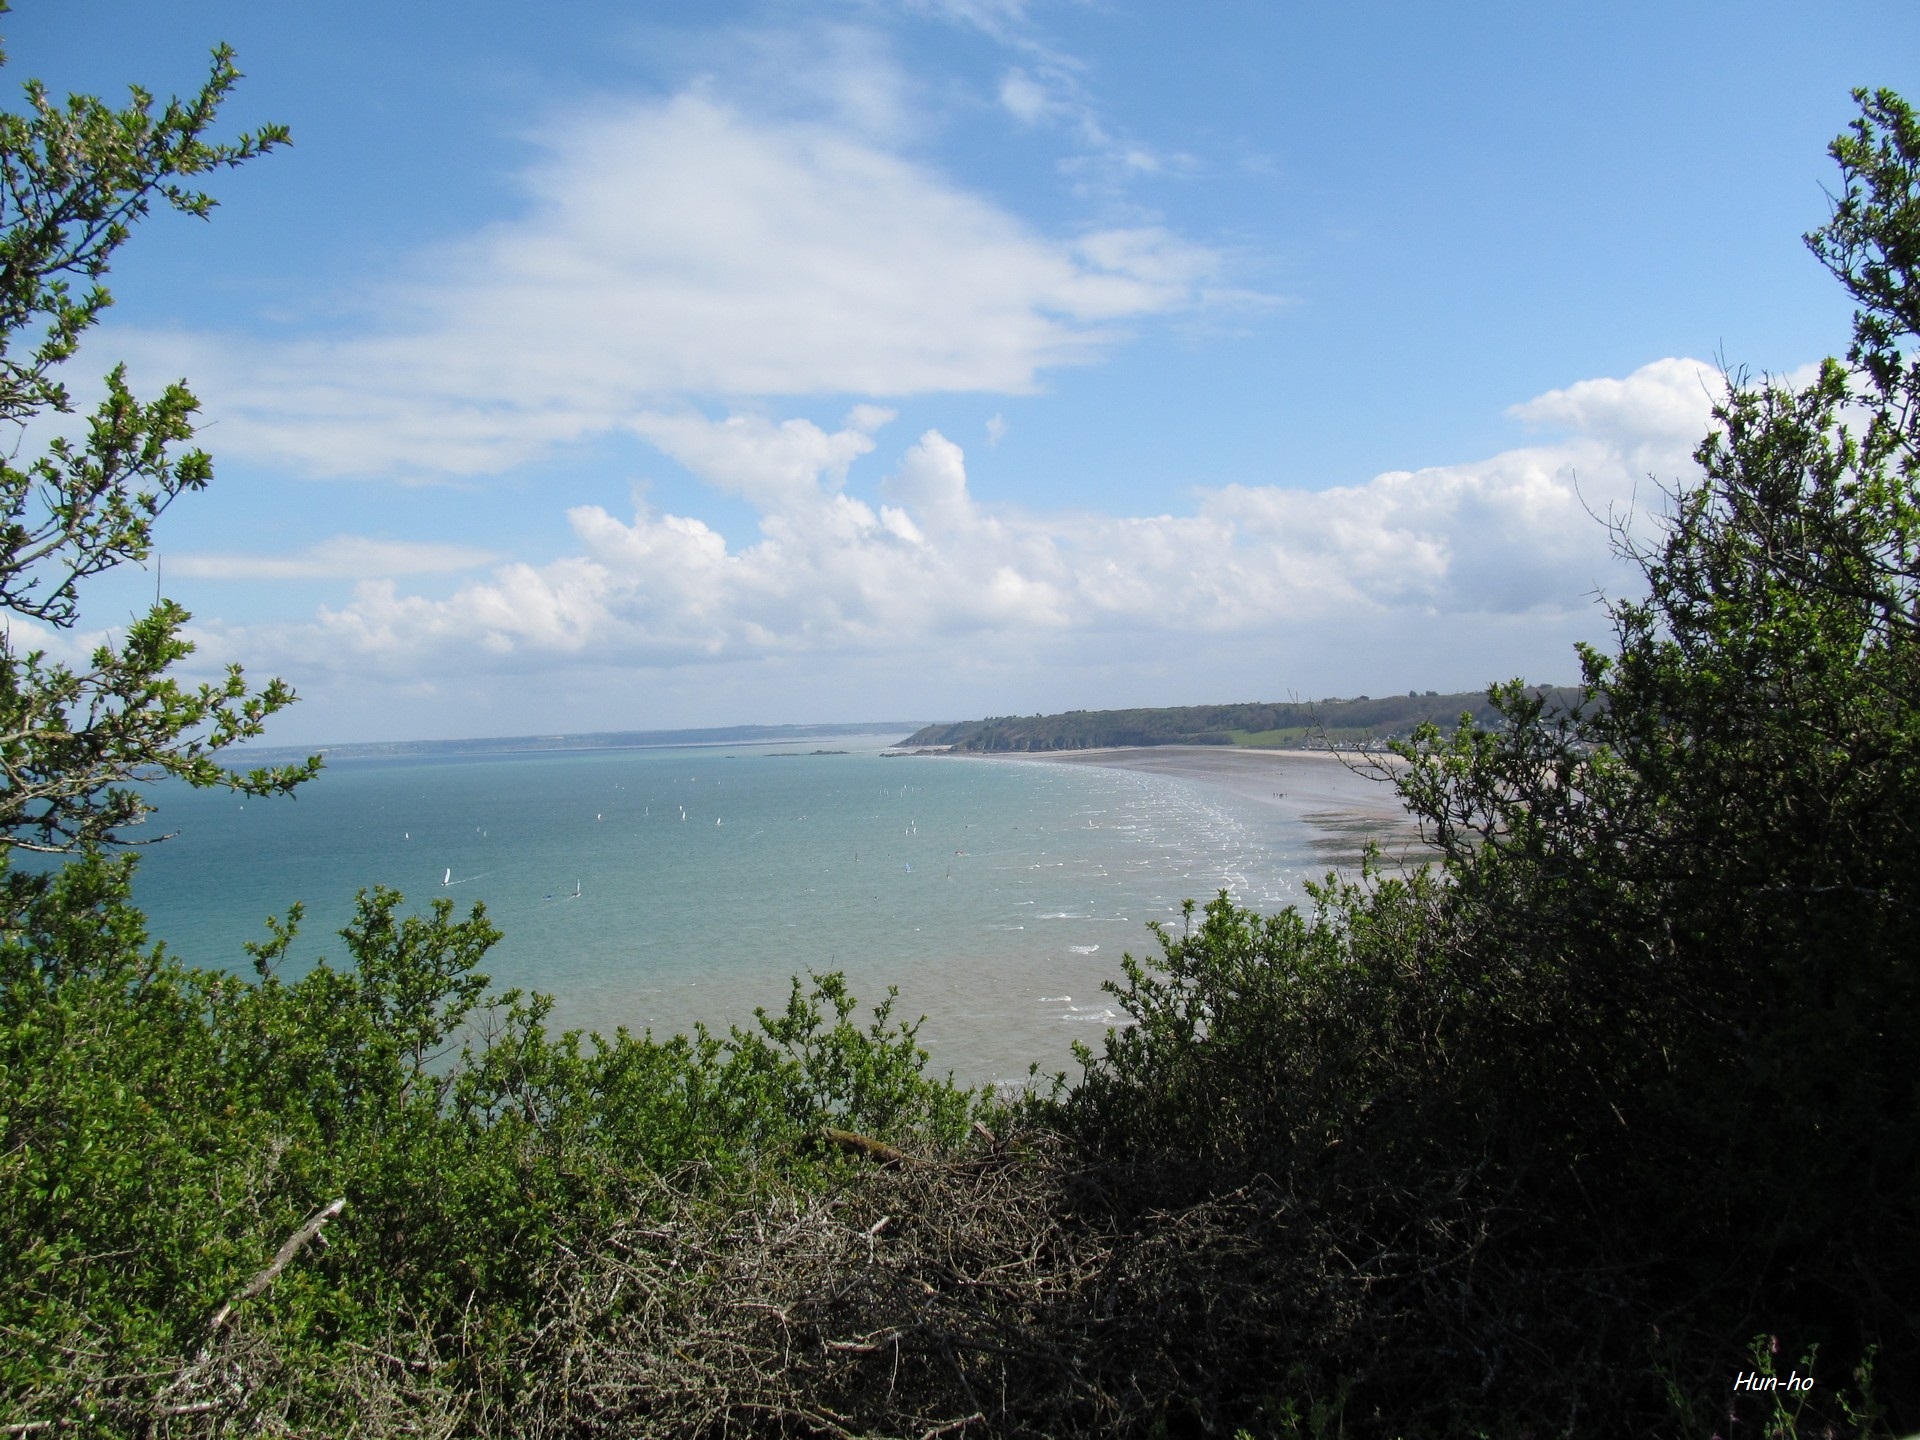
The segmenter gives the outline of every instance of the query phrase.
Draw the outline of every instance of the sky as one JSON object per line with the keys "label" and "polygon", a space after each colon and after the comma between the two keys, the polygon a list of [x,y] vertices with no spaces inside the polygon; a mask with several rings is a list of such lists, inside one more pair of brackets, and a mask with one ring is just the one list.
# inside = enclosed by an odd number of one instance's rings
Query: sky
{"label": "sky", "polygon": [[104,95],[188,93],[223,40],[247,75],[221,117],[223,134],[284,121],[294,144],[215,180],[212,220],[154,214],[115,261],[114,307],[73,364],[74,393],[121,360],[142,393],[184,376],[201,400],[216,480],[163,517],[156,563],[96,582],[80,632],[32,636],[56,656],[85,652],[163,591],[192,610],[197,674],[237,662],[300,692],[267,739],[288,744],[742,724],[957,718],[1066,709],[1355,695],[1574,678],[1574,642],[1607,638],[1606,598],[1633,592],[1607,522],[1652,534],[1666,490],[1685,482],[1724,369],[1793,376],[1847,344],[1848,306],[1799,238],[1824,219],[1835,172],[1825,152],[1863,85],[1919,93],[1920,8],[1882,3],[1312,4],[1280,0],[792,0],[262,4],[249,0],[15,0],[1,82]]}

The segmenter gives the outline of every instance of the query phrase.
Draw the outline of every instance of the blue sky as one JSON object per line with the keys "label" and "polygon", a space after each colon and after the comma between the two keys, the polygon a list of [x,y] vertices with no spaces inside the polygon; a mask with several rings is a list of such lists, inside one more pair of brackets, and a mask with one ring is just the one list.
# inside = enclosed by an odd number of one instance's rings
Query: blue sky
{"label": "blue sky", "polygon": [[[165,588],[193,610],[201,660],[286,676],[305,698],[273,734],[292,742],[984,713],[1473,687],[1503,676],[1567,679],[1573,640],[1605,635],[1596,595],[1628,586],[1595,514],[1654,507],[1703,430],[1716,362],[1790,374],[1845,345],[1847,308],[1798,239],[1825,214],[1826,144],[1851,116],[1850,87],[1913,84],[1920,12],[1892,4],[1314,5],[1223,0],[1201,7],[1075,0],[851,0],[838,4],[326,4],[21,0],[4,20],[12,85],[36,75],[58,90],[185,92],[223,38],[248,72],[227,119],[290,123],[295,146],[221,180],[212,224],[155,216],[115,266],[116,309],[81,358],[91,372],[125,357],[144,386],[185,375],[205,401],[217,483],[170,514],[160,535]],[[139,574],[100,587],[91,618],[109,627],[152,592]]]}

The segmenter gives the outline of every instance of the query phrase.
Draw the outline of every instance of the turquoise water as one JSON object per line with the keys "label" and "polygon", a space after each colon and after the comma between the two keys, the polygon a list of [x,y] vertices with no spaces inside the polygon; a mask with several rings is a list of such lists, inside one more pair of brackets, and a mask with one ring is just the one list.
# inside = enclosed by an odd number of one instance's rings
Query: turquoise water
{"label": "turquoise water", "polygon": [[1181,900],[1229,889],[1242,902],[1270,910],[1300,898],[1300,880],[1324,870],[1300,816],[1194,780],[1087,766],[879,755],[881,742],[831,742],[854,753],[809,755],[793,745],[337,762],[291,802],[164,788],[154,826],[178,834],[145,852],[136,889],[154,932],[192,964],[245,968],[244,942],[264,935],[263,918],[304,900],[308,916],[289,968],[342,954],[337,932],[359,887],[388,884],[416,903],[482,901],[505,936],[485,966],[497,982],[553,993],[562,1025],[668,1031],[748,1020],[755,1005],[780,1006],[791,974],[843,969],[865,1002],[898,985],[903,1012],[930,1017],[921,1035],[938,1063],[973,1083],[1067,1065],[1071,1040],[1095,1042],[1117,1016],[1099,990],[1125,951],[1151,951],[1148,920],[1178,921]]}

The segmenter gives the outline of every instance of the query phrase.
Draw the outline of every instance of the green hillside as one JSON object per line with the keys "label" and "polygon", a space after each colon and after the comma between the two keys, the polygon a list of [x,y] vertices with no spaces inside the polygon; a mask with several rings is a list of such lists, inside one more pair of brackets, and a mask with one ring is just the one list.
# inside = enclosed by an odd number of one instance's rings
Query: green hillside
{"label": "green hillside", "polygon": [[[1317,748],[1330,744],[1354,744],[1406,736],[1424,722],[1450,728],[1466,713],[1479,725],[1494,725],[1499,719],[1484,692],[1439,693],[1428,691],[1376,697],[1364,696],[1297,702],[1265,702],[1099,711],[1079,710],[1053,715],[1007,716],[926,726],[901,743],[914,747],[944,747],[967,752],[1019,752],[1178,744],[1223,745],[1263,748]],[[1549,703],[1573,698],[1575,691],[1542,686]]]}

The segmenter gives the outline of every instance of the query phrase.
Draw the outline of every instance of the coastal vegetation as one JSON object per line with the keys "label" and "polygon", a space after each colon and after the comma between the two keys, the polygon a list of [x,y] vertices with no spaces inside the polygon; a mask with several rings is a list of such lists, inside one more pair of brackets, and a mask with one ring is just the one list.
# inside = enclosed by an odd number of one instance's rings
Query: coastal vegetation
{"label": "coastal vegetation", "polygon": [[[1285,749],[1372,745],[1410,737],[1422,724],[1454,724],[1464,715],[1480,726],[1499,724],[1500,713],[1485,692],[1445,694],[1409,692],[1403,695],[1322,699],[1308,702],[1251,703],[1070,712],[1055,715],[1009,716],[925,726],[902,742],[903,747],[945,748],[962,752],[1031,752],[1131,746],[1216,745]],[[1549,688],[1542,692],[1558,705],[1570,702],[1578,692]]]}
{"label": "coastal vegetation", "polygon": [[[158,512],[209,477],[184,386],[143,405],[116,372],[81,438],[4,475],[0,929],[0,1435],[1889,1436],[1920,1426],[1920,978],[1914,855],[1920,766],[1920,119],[1882,91],[1834,146],[1842,187],[1812,246],[1856,304],[1853,348],[1803,386],[1731,376],[1699,460],[1638,562],[1646,593],[1612,606],[1613,644],[1584,650],[1573,695],[1499,685],[1463,726],[1432,717],[1399,743],[1395,783],[1442,853],[1436,869],[1329,878],[1305,909],[1261,917],[1218,898],[1126,964],[1114,997],[1131,1022],[1082,1055],[1082,1073],[1014,1098],[968,1093],[929,1073],[912,1025],[815,975],[749,1028],[669,1038],[554,1033],[543,997],[492,991],[480,967],[497,934],[484,911],[363,891],[335,962],[283,976],[301,912],[270,921],[239,974],[187,968],[146,933],[120,850],[148,773],[272,794],[311,780],[311,764],[234,773],[213,758],[293,698],[282,686],[177,686],[185,614],[165,600],[77,668],[47,658],[74,626],[84,578],[144,557]],[[58,373],[107,301],[98,279],[152,200],[207,214],[195,178],[280,144],[272,126],[226,144],[208,138],[236,72],[224,51],[197,97],[162,108],[46,98],[0,124],[0,405],[14,421],[70,413]],[[1295,728],[1273,707],[1220,733]]]}

